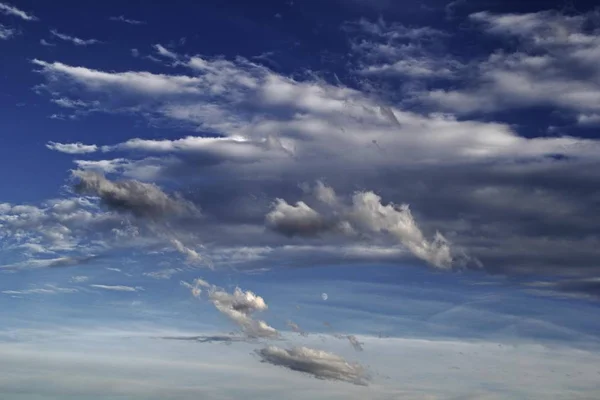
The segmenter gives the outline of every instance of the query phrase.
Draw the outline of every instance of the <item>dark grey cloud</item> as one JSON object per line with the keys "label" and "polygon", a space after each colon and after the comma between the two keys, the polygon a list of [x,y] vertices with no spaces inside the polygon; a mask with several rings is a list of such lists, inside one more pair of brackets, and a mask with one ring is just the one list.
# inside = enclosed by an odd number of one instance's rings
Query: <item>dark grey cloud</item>
{"label": "dark grey cloud", "polygon": [[199,210],[191,203],[182,198],[177,193],[171,196],[162,191],[157,185],[133,180],[110,181],[101,174],[91,171],[75,171],[74,176],[79,180],[73,185],[76,192],[87,195],[98,196],[107,207],[119,211],[129,212],[138,217],[159,218],[177,216],[195,216],[199,214]]}
{"label": "dark grey cloud", "polygon": [[348,382],[358,385],[367,385],[369,379],[365,371],[360,365],[350,363],[335,354],[305,347],[297,347],[289,349],[284,349],[274,346],[269,346],[262,349],[255,351],[261,358],[263,362],[287,368],[291,370],[309,374],[319,379],[336,380]]}

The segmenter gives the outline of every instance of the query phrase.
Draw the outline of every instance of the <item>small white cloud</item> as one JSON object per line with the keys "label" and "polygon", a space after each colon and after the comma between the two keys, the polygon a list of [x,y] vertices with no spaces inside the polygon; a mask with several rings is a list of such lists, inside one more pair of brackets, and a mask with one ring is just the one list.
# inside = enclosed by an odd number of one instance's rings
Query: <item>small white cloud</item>
{"label": "small white cloud", "polygon": [[98,289],[110,291],[125,292],[132,292],[143,291],[143,288],[138,286],[134,287],[121,285],[109,285],[95,284],[91,284],[90,287]]}
{"label": "small white cloud", "polygon": [[55,142],[50,142],[45,146],[49,149],[69,154],[79,154],[92,153],[97,151],[98,149],[97,145],[86,145],[80,142],[74,143],[68,143],[64,144]]}
{"label": "small white cloud", "polygon": [[53,47],[57,45],[54,43],[49,42],[42,38],[40,41],[40,44],[47,47]]}
{"label": "small white cloud", "polygon": [[156,271],[144,273],[143,275],[146,276],[156,279],[169,279],[174,275],[178,273],[183,271],[182,269],[178,268],[166,268],[168,269],[164,269]]}
{"label": "small white cloud", "polygon": [[51,34],[56,37],[62,40],[70,42],[78,46],[87,46],[89,45],[101,43],[99,40],[95,39],[83,39],[65,34],[59,32],[55,30],[50,30]]}
{"label": "small white cloud", "polygon": [[89,279],[89,277],[85,276],[73,276],[72,278],[71,276],[70,282],[75,283],[83,283],[88,281]]}
{"label": "small white cloud", "polygon": [[143,21],[132,19],[127,18],[122,15],[118,15],[120,16],[115,16],[109,17],[109,20],[117,22],[121,22],[132,25],[141,25],[146,23]]}
{"label": "small white cloud", "polygon": [[177,54],[167,49],[163,46],[159,44],[155,44],[154,47],[158,53],[160,55],[167,58],[175,59],[175,60],[179,58]]}

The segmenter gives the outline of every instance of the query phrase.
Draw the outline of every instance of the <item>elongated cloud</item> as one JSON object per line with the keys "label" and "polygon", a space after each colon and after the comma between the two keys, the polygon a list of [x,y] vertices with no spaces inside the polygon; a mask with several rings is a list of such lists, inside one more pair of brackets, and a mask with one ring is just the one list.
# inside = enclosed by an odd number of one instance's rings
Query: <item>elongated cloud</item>
{"label": "elongated cloud", "polygon": [[98,147],[95,145],[86,145],[80,142],[74,143],[65,143],[49,142],[46,145],[47,148],[64,153],[71,154],[81,154],[92,153],[98,150]]}
{"label": "elongated cloud", "polygon": [[91,171],[74,171],[74,175],[78,180],[74,187],[77,192],[88,195],[98,196],[107,207],[120,211],[130,212],[134,215],[140,217],[160,218],[175,215],[196,215],[200,212],[193,204],[176,195],[170,196],[161,190],[158,186],[134,180],[110,181],[102,175]]}
{"label": "elongated cloud", "polygon": [[271,364],[281,366],[293,370],[309,374],[319,379],[338,380],[352,383],[358,385],[367,385],[368,378],[363,368],[357,364],[352,364],[343,359],[343,358],[332,353],[305,347],[295,347],[291,349],[284,349],[274,346],[269,346],[256,351],[263,361]]}
{"label": "elongated cloud", "polygon": [[38,19],[35,16],[31,14],[21,10],[9,4],[5,3],[0,3],[0,13],[17,17],[27,21],[34,21]]}
{"label": "elongated cloud", "polygon": [[93,284],[88,286],[90,286],[90,287],[103,290],[121,292],[136,292],[144,289],[140,287],[136,287],[121,285],[109,285],[97,284]]}
{"label": "elongated cloud", "polygon": [[141,25],[146,23],[143,21],[127,18],[122,15],[118,15],[120,16],[115,16],[109,17],[109,20],[112,21],[117,22],[121,22],[132,25]]}
{"label": "elongated cloud", "polygon": [[80,46],[86,46],[94,44],[100,43],[100,41],[96,39],[83,39],[73,36],[61,33],[55,30],[51,30],[51,34],[56,37],[64,41],[70,42],[75,45]]}
{"label": "elongated cloud", "polygon": [[352,204],[348,206],[338,201],[335,191],[319,182],[315,190],[316,198],[320,203],[324,203],[326,216],[313,209],[303,202],[298,202],[295,206],[289,205],[284,199],[277,199],[271,212],[266,215],[266,224],[270,229],[288,236],[314,236],[324,233],[341,233],[351,236],[361,233],[383,233],[391,236],[408,249],[412,254],[438,268],[445,269],[451,267],[453,261],[448,241],[438,232],[432,241],[426,239],[414,219],[408,205],[397,206],[393,204],[383,205],[379,196],[372,192],[358,192],[352,198]]}

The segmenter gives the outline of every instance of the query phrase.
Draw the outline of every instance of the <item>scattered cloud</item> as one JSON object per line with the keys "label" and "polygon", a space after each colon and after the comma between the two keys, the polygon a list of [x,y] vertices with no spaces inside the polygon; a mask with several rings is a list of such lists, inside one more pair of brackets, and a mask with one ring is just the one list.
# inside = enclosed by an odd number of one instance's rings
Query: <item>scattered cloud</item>
{"label": "scattered cloud", "polygon": [[80,142],[74,143],[68,143],[64,144],[55,142],[48,142],[46,145],[47,148],[64,153],[71,154],[80,154],[91,153],[97,151],[97,145],[86,145]]}
{"label": "scattered cloud", "polygon": [[[161,139],[140,137],[101,147],[102,153],[111,157],[75,160],[78,168],[116,175],[119,179],[161,183],[180,192],[203,211],[202,230],[197,221],[169,221],[170,233],[162,226],[160,237],[176,249],[176,239],[203,257],[210,253],[213,265],[235,265],[255,268],[268,262],[284,265],[365,262],[406,263],[418,253],[432,262],[447,265],[444,240],[434,232],[441,231],[451,248],[452,265],[461,266],[471,256],[471,262],[494,272],[511,273],[529,272],[559,274],[567,267],[570,273],[591,274],[598,256],[598,239],[593,236],[594,188],[600,176],[596,172],[600,143],[592,139],[580,139],[564,136],[526,138],[515,125],[458,118],[449,114],[411,111],[340,83],[333,85],[315,78],[293,79],[242,58],[231,60],[220,57],[186,56],[177,53],[178,73],[158,74],[142,71],[110,72],[56,62],[34,61],[45,81],[44,88],[55,99],[76,95],[91,108],[143,116],[153,123],[172,124],[203,132],[195,136]],[[356,192],[367,207],[413,216],[424,242],[402,235],[412,250],[384,226],[374,226],[353,214],[355,234],[337,221],[353,222],[348,215],[333,215],[334,210],[351,211]],[[307,234],[275,235],[273,229],[264,230],[265,215],[272,211],[272,199],[283,199],[279,210],[289,216],[306,213]],[[313,182],[318,179],[334,183],[342,206],[329,206],[297,186],[297,182]],[[387,201],[399,199],[412,207],[403,211],[365,195],[369,192]],[[577,182],[577,192],[564,193],[564,185],[572,186]],[[311,238],[312,224],[317,226],[320,235]],[[203,243],[202,251],[189,245],[193,243]],[[193,252],[179,251],[193,259]],[[424,46],[430,42],[426,38],[419,41]],[[198,179],[199,174],[212,180]],[[223,183],[217,190],[215,181]]]}
{"label": "scattered cloud", "polygon": [[27,21],[32,21],[39,20],[35,16],[6,3],[0,2],[0,13],[4,13],[3,14],[17,17]]}
{"label": "scattered cloud", "polygon": [[80,46],[86,46],[101,43],[99,40],[95,39],[83,39],[65,34],[59,32],[55,30],[50,30],[51,34],[56,37],[64,41],[66,41],[70,42],[75,45]]}
{"label": "scattered cloud", "polygon": [[309,374],[319,379],[336,380],[367,386],[368,378],[363,368],[357,364],[351,364],[339,356],[332,353],[305,347],[295,347],[291,349],[284,349],[274,346],[269,346],[256,351],[264,362]]}
{"label": "scattered cloud", "polygon": [[75,283],[83,283],[88,281],[90,277],[86,276],[78,275],[80,276],[75,276],[71,277],[70,282]]}
{"label": "scattered cloud", "polygon": [[459,113],[487,112],[525,107],[550,106],[573,112],[576,116],[598,113],[600,94],[597,65],[600,60],[600,37],[597,33],[598,23],[595,12],[570,16],[553,11],[541,11],[536,13],[518,14],[497,14],[482,12],[471,14],[469,18],[488,34],[516,41],[516,50],[499,49],[477,65],[464,89],[438,89],[424,94],[424,99],[444,109]]}

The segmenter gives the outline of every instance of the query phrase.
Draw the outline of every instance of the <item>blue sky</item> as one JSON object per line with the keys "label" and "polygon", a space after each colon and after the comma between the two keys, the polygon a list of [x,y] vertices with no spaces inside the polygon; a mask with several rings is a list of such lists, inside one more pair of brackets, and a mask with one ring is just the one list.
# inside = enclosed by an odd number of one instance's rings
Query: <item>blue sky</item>
{"label": "blue sky", "polygon": [[600,201],[600,12],[592,2],[490,1],[293,0],[179,2],[0,1],[0,161],[3,172],[0,176],[0,355],[0,392],[5,399],[293,398],[414,399],[596,398],[600,359],[598,206]]}

